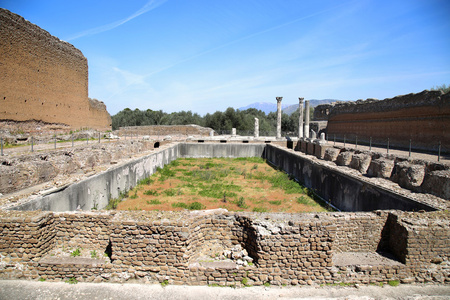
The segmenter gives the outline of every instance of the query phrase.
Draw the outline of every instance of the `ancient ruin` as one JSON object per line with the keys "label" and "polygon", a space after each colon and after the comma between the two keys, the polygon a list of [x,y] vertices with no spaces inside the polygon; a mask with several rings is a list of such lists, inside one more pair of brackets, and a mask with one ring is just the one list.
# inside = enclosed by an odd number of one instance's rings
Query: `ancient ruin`
{"label": "ancient ruin", "polygon": [[80,51],[70,44],[52,36],[46,31],[31,23],[20,16],[0,8],[0,52],[2,56],[2,64],[0,64],[0,84],[2,88],[0,94],[0,121],[15,121],[20,122],[41,121],[47,124],[61,124],[69,126],[68,130],[72,129],[89,128],[100,130],[111,130],[111,118],[104,103],[88,97],[88,67],[87,60]]}
{"label": "ancient ruin", "polygon": [[[345,168],[331,165],[327,161],[287,148],[285,142],[279,145],[256,142],[250,143],[199,142],[195,141],[162,145],[137,159],[126,161],[69,186],[3,204],[0,219],[1,240],[0,247],[0,277],[57,280],[125,282],[132,280],[142,282],[165,282],[172,284],[239,286],[268,284],[275,285],[292,285],[344,283],[431,282],[450,282],[448,258],[449,248],[449,214],[439,209],[449,209],[446,200],[429,201],[390,190],[373,180],[364,180]],[[106,211],[90,210],[94,207],[102,208],[110,198],[131,187],[160,167],[179,157],[213,157],[261,156],[314,189],[321,196],[335,206],[347,211],[376,210],[371,212],[342,212],[309,214],[269,213],[231,213],[224,210],[180,212]],[[77,207],[88,211],[74,211]]]}
{"label": "ancient ruin", "polygon": [[[281,138],[281,97],[277,97],[277,137],[260,137],[256,118],[254,136],[215,136],[213,129],[196,126],[166,126],[127,127],[119,129],[120,141],[92,144],[55,150],[14,154],[0,156],[0,278],[78,282],[132,282],[218,286],[356,284],[450,283],[450,203],[450,168],[448,164],[392,155],[333,146],[318,129],[310,135],[309,101],[305,101],[306,116],[303,128],[302,112],[299,118],[299,138]],[[273,167],[286,173],[336,210],[332,212],[300,214],[284,213],[230,212],[223,209],[188,211],[127,211],[103,210],[113,200],[118,198],[159,169],[180,157],[187,158],[212,157],[262,157]],[[81,52],[10,12],[0,9],[1,30],[2,50],[10,59],[1,67],[3,83],[7,88],[2,100],[9,109],[0,112],[0,118],[24,121],[32,119],[75,126],[90,124],[94,128],[109,128],[107,113],[99,103],[95,109],[87,101],[87,62]],[[414,128],[429,122],[438,127],[448,125],[448,96],[431,91],[382,101],[331,107],[319,111],[329,117],[329,130],[359,129],[358,134],[369,132],[366,122],[379,129],[395,115],[405,115],[404,124],[412,121]],[[44,62],[29,56],[46,51]],[[424,110],[423,118],[414,119]],[[51,89],[45,88],[50,82],[54,83]],[[433,105],[424,105],[424,98]],[[301,110],[303,98],[298,98]],[[72,113],[83,118],[72,118]],[[24,50],[15,51],[17,45]]]}
{"label": "ancient ruin", "polygon": [[389,137],[390,146],[408,149],[411,141],[412,148],[418,150],[438,151],[440,142],[442,152],[450,152],[450,134],[448,128],[450,128],[450,93],[445,94],[441,91],[424,91],[420,93],[404,95],[382,100],[370,99],[351,102],[341,102],[317,106],[314,115],[315,120],[328,120],[327,131],[328,138],[335,135],[341,138],[346,135],[347,139],[355,140],[356,135],[360,142],[369,143],[371,138],[372,143],[386,144]]}

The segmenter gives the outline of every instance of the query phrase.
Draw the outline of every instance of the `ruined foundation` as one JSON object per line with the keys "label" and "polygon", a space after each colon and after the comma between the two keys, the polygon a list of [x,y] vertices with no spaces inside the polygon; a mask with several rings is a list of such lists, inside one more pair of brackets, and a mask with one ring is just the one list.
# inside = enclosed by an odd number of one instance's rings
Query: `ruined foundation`
{"label": "ruined foundation", "polygon": [[[449,215],[433,206],[375,185],[368,186],[356,177],[327,166],[318,160],[282,147],[268,144],[206,143],[191,142],[163,145],[148,155],[125,163],[63,189],[44,195],[39,199],[28,199],[0,212],[0,278],[67,280],[74,278],[79,281],[104,282],[164,282],[172,284],[236,286],[272,284],[277,285],[294,285],[348,283],[386,283],[392,280],[398,280],[403,283],[424,282],[448,283],[450,279],[449,252]],[[116,193],[128,189],[163,165],[178,157],[239,157],[244,156],[261,156],[312,188],[317,184],[325,188],[317,191],[324,199],[325,193],[342,191],[339,197],[331,197],[331,203],[346,210],[388,209],[369,212],[341,212],[306,214],[272,213],[234,213],[223,210],[182,212],[102,211],[86,211],[66,212],[79,207],[90,210],[95,200],[100,209]],[[60,212],[25,210],[37,208],[38,203],[47,203],[43,209],[54,209],[65,202],[70,204]],[[82,257],[69,257],[67,250],[82,249]],[[422,212],[407,212],[392,209],[417,210]],[[89,253],[101,254],[90,258]]]}

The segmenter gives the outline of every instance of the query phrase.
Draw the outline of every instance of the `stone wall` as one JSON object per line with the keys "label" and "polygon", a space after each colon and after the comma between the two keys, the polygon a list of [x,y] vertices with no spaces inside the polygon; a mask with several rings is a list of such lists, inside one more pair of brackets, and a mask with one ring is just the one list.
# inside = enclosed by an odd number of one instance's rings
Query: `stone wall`
{"label": "stone wall", "polygon": [[[293,285],[346,283],[386,283],[390,280],[399,280],[406,283],[417,282],[431,282],[450,283],[448,255],[450,251],[449,214],[444,212],[418,213],[391,212],[355,213],[286,214],[230,213],[223,210],[209,211],[179,212],[88,212],[66,213],[34,212],[0,212],[0,278],[9,278],[63,280],[74,278],[79,281],[108,282],[125,282],[131,279],[140,282],[199,285],[241,286],[270,284],[275,285]],[[254,263],[244,264],[237,259],[226,259],[223,254],[232,247],[243,248]],[[68,256],[67,253],[83,248],[99,250],[95,257]],[[392,258],[384,255],[376,264],[360,257],[376,256],[377,247]],[[408,234],[399,236],[394,227],[405,227]],[[346,263],[338,262],[338,256],[347,256],[353,259]],[[406,241],[397,245],[389,242],[398,238]]]}
{"label": "stone wall", "polygon": [[355,140],[355,136],[359,137],[357,141],[368,143],[371,137],[373,144],[386,144],[388,138],[391,147],[409,148],[409,142],[411,138],[413,149],[437,151],[439,142],[441,142],[441,152],[450,152],[450,116],[450,93],[444,94],[440,91],[424,91],[420,93],[404,95],[382,100],[369,99],[364,101],[360,100],[355,102],[342,102],[329,105],[323,105],[316,107],[317,113],[317,118],[324,119],[328,118],[327,133],[329,137],[335,135],[341,139],[346,135],[347,140]]}
{"label": "stone wall", "polygon": [[[325,161],[274,145],[267,145],[264,152],[264,156],[267,161],[281,169],[292,176],[304,185],[317,193],[317,195],[342,211],[365,211],[395,209],[410,211],[417,210],[427,210],[446,209],[450,206],[444,199],[436,199],[429,195],[425,195],[422,197],[412,197],[409,190],[402,191],[400,188],[387,185],[382,182],[363,176],[358,171],[347,168]],[[315,145],[309,145],[312,146],[309,153],[315,153]]]}
{"label": "stone wall", "polygon": [[129,135],[139,135],[160,136],[162,137],[174,135],[193,136],[210,136],[211,134],[215,134],[214,130],[210,128],[203,127],[196,125],[151,125],[147,126],[136,126],[120,127],[118,131],[116,131],[118,135],[122,136]]}
{"label": "stone wall", "polygon": [[99,166],[115,164],[121,159],[130,157],[138,153],[154,149],[155,141],[150,141],[134,140],[100,144],[95,142],[87,146],[81,146],[69,149],[58,150],[12,157],[0,157],[0,193],[5,194],[13,192],[42,183],[50,181],[58,177],[62,177],[81,172],[88,172]]}
{"label": "stone wall", "polygon": [[[299,141],[294,149],[302,152],[333,163],[333,165],[350,168],[367,178],[378,178],[390,181],[397,184],[401,188],[418,193],[431,194],[449,201],[450,197],[450,167],[446,164],[417,159],[412,159],[408,157],[382,153],[371,151],[362,151],[340,147],[335,147],[330,144],[319,142],[319,140],[313,141],[303,139]],[[426,197],[428,200],[433,201],[433,197]],[[445,206],[440,208],[446,209]]]}
{"label": "stone wall", "polygon": [[21,17],[0,7],[0,53],[2,53],[2,63],[0,67],[0,120],[25,121],[41,121],[47,123],[65,124],[75,129],[85,128],[87,127],[100,130],[106,130],[111,129],[111,118],[102,102],[88,98],[88,69],[87,60],[80,51],[72,45],[57,38]]}

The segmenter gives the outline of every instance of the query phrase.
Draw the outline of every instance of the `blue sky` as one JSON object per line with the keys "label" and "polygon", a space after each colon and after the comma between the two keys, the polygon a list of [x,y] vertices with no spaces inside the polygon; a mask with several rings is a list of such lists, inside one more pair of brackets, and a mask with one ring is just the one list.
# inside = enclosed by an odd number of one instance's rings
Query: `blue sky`
{"label": "blue sky", "polygon": [[89,61],[89,96],[104,101],[111,115],[125,108],[161,110],[168,112],[187,110],[203,114],[232,107],[239,108],[254,102],[276,102],[275,96],[283,96],[283,104],[298,104],[298,97],[309,99],[331,99],[353,100],[371,98],[383,99],[403,94],[419,92],[437,85],[450,84],[450,0],[358,0],[354,1],[222,0],[140,0],[120,1],[0,0],[0,6],[20,15],[61,39],[69,42],[82,51]]}

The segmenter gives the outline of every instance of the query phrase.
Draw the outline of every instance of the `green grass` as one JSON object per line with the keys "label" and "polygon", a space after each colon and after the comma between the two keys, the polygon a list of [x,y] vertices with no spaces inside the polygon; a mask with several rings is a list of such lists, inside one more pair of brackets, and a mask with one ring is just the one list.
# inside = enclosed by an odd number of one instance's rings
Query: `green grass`
{"label": "green grass", "polygon": [[70,256],[74,257],[81,256],[81,252],[79,248],[77,248],[77,249],[73,251],[70,255]]}
{"label": "green grass", "polygon": [[73,284],[77,284],[78,283],[78,279],[77,281],[74,277],[72,277],[64,282],[67,282],[65,283]]}
{"label": "green grass", "polygon": [[168,189],[163,191],[163,193],[167,196],[172,197],[177,195],[177,190],[176,190],[172,188],[173,189]]}
{"label": "green grass", "polygon": [[399,286],[400,282],[399,280],[390,280],[388,283],[389,285],[394,287]]}
{"label": "green grass", "polygon": [[171,204],[173,208],[183,208],[187,209],[188,207],[188,205],[186,203],[182,202],[176,202]]}
{"label": "green grass", "polygon": [[147,201],[147,204],[152,205],[157,205],[162,203],[157,199],[153,199],[149,201],[147,199],[146,203]]}
{"label": "green grass", "polygon": [[169,281],[167,279],[163,281],[162,280],[161,285],[163,287],[167,287],[165,286],[169,285]]}
{"label": "green grass", "polygon": [[143,192],[144,195],[155,196],[157,196],[159,193],[155,190],[147,190]]}
{"label": "green grass", "polygon": [[150,177],[146,177],[148,178],[145,178],[139,181],[138,184],[139,185],[149,185],[153,183],[154,182]]}
{"label": "green grass", "polygon": [[253,207],[253,212],[258,212],[263,213],[261,212],[265,212],[269,211],[265,208],[261,207],[255,207],[254,209]]}
{"label": "green grass", "polygon": [[276,200],[278,201],[269,201],[270,204],[275,205],[281,205],[282,204],[281,200]]}
{"label": "green grass", "polygon": [[192,210],[200,210],[204,208],[204,207],[205,206],[198,202],[194,202],[189,204],[187,204],[183,202],[175,202],[177,203],[172,203],[172,207],[175,208],[182,208]]}

